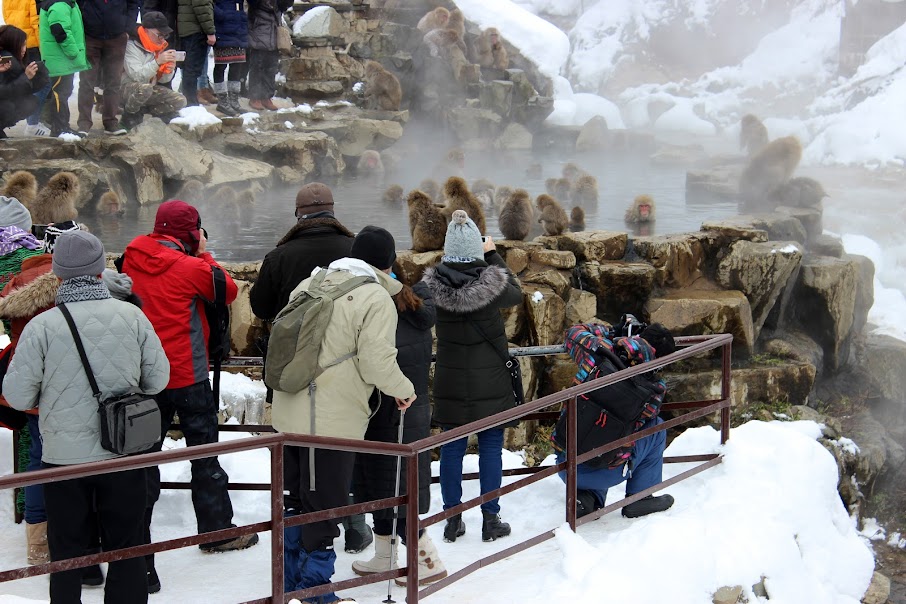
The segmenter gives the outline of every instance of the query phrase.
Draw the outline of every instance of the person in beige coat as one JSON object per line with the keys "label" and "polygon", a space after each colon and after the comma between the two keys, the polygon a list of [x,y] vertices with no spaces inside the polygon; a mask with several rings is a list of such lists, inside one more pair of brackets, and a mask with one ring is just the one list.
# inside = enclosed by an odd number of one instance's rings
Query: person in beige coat
{"label": "person in beige coat", "polygon": [[[396,343],[397,311],[391,296],[401,291],[402,285],[388,275],[396,256],[394,239],[390,233],[378,227],[365,227],[356,237],[349,256],[332,262],[326,269],[316,268],[312,276],[327,270],[321,289],[328,290],[359,275],[373,279],[336,300],[319,355],[319,363],[324,366],[341,357],[353,353],[348,359],[327,368],[316,380],[314,401],[307,388],[295,394],[274,390],[272,412],[272,425],[281,432],[359,439],[363,439],[372,411],[367,403],[375,388],[396,399],[398,408],[407,408],[416,399],[415,388],[398,367]],[[287,517],[347,505],[355,455],[349,452],[286,446],[284,469],[285,488],[289,494],[283,499]],[[336,519],[289,528],[285,533],[285,590],[291,591],[328,584],[333,574],[336,557],[332,543],[339,534]],[[311,276],[298,285],[291,297],[311,286]],[[336,596],[331,592],[315,602],[336,602]]]}

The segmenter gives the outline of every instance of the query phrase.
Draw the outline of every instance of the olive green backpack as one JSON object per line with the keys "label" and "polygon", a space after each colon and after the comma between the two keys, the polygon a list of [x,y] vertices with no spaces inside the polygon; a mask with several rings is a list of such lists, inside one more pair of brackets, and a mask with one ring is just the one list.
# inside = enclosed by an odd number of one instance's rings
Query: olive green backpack
{"label": "olive green backpack", "polygon": [[265,384],[273,390],[291,393],[296,393],[314,384],[314,380],[325,370],[354,356],[357,351],[352,351],[322,366],[318,365],[320,350],[332,313],[335,300],[362,285],[376,282],[374,278],[362,276],[354,277],[328,290],[322,289],[322,284],[327,274],[327,269],[321,269],[314,277],[307,290],[299,291],[279,313],[274,320],[269,338],[265,368]]}

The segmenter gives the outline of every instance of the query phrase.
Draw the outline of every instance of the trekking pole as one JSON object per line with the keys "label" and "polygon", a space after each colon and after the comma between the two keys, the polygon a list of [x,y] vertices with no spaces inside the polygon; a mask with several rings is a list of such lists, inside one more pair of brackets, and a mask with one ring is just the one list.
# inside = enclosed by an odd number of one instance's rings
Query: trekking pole
{"label": "trekking pole", "polygon": [[[397,533],[399,512],[399,506],[395,506],[392,521],[391,545],[390,566],[388,570],[392,570],[392,566],[393,562],[396,558],[398,546],[398,537]],[[401,461],[402,457],[398,454],[397,458],[395,488],[395,497],[399,497],[400,491],[400,483]],[[404,421],[406,409],[400,410],[400,419],[398,431],[398,444],[402,444],[403,440],[404,425]],[[385,604],[396,604],[392,597],[391,592],[393,580],[388,578],[388,592],[387,599],[382,602]],[[417,455],[415,459],[417,463]]]}

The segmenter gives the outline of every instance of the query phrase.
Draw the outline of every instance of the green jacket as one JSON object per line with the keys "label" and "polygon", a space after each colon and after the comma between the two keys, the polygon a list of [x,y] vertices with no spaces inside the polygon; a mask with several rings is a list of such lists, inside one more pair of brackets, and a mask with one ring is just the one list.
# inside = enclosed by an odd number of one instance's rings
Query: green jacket
{"label": "green jacket", "polygon": [[41,55],[47,67],[50,77],[64,76],[87,70],[91,68],[86,55],[85,37],[81,12],[74,0],[48,0],[41,5],[39,12],[39,40]]}
{"label": "green jacket", "polygon": [[213,0],[178,0],[177,30],[180,37],[183,37],[200,33],[207,35],[215,35],[215,28],[213,10]]}

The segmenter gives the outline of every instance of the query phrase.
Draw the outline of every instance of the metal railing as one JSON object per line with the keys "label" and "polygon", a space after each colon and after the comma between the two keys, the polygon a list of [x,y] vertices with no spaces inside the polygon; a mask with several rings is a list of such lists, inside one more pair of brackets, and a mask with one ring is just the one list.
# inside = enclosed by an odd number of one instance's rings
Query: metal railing
{"label": "metal railing", "polygon": [[[495,562],[548,540],[554,536],[553,528],[496,553],[477,560],[439,581],[420,588],[418,581],[417,547],[408,547],[405,567],[288,593],[284,592],[284,528],[405,505],[407,518],[418,518],[418,454],[484,430],[501,426],[515,420],[557,416],[542,410],[565,402],[567,417],[567,448],[563,462],[550,466],[506,471],[508,475],[527,476],[449,509],[406,525],[407,543],[417,543],[419,531],[473,507],[525,487],[562,471],[566,472],[566,519],[572,529],[716,465],[722,460],[718,454],[711,454],[664,458],[665,463],[701,463],[667,480],[580,518],[576,518],[577,466],[585,461],[641,438],[716,412],[720,412],[721,444],[729,438],[731,334],[677,338],[678,345],[685,347],[668,356],[572,387],[478,421],[411,443],[403,444],[281,433],[173,450],[11,475],[0,477],[0,490],[58,481],[219,455],[268,448],[271,454],[269,485],[253,485],[270,491],[271,520],[196,535],[0,572],[0,583],[50,573],[228,539],[264,531],[271,531],[272,594],[243,604],[285,603],[292,598],[305,599],[328,593],[407,576],[407,602],[412,604]],[[721,352],[721,396],[716,400],[664,404],[663,410],[691,409],[686,413],[579,456],[576,449],[577,397],[622,380],[718,348]],[[406,495],[283,518],[283,478],[284,446],[300,446],[352,452],[399,456],[407,458]]]}

